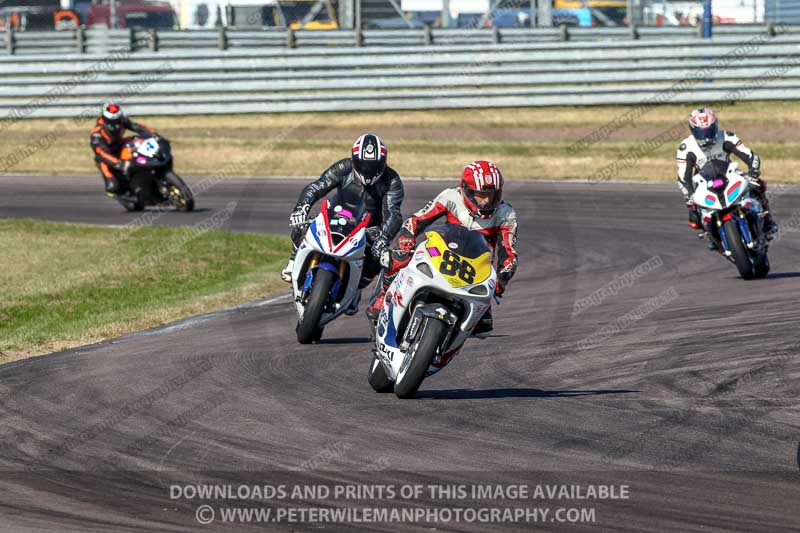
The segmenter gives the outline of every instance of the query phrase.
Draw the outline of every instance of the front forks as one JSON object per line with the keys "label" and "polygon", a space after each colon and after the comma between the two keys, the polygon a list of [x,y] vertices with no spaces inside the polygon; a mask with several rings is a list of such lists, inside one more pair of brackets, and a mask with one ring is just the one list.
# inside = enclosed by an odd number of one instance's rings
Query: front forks
{"label": "front forks", "polygon": [[[753,249],[755,246],[747,219],[746,214],[740,209],[738,209],[732,213],[732,215],[736,222],[745,245],[749,249]],[[731,256],[731,253],[727,235],[723,226],[724,222],[723,218],[717,218],[716,222],[718,231],[723,248],[723,254],[727,256]]]}
{"label": "front forks", "polygon": [[[302,291],[298,297],[297,301],[305,304],[309,294],[313,285],[314,273],[320,267],[330,270],[330,263],[320,265],[320,253],[314,253],[309,260]],[[341,284],[345,277],[347,266],[346,261],[339,260],[336,266],[336,271],[338,275],[338,279],[334,283],[331,289],[331,296],[330,303],[332,304],[336,302],[338,298],[338,294]]]}

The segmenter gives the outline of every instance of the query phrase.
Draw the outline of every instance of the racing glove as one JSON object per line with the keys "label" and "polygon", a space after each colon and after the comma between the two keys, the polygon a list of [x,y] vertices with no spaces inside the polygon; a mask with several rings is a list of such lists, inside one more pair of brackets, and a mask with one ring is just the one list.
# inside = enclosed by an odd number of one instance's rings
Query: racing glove
{"label": "racing glove", "polygon": [[389,244],[388,239],[380,233],[380,236],[376,237],[372,243],[371,252],[373,257],[381,263],[381,257],[384,252],[388,252]]}
{"label": "racing glove", "polygon": [[749,174],[745,177],[747,177],[748,181],[754,188],[762,193],[765,193],[767,188],[766,184],[763,180],[758,177]]}
{"label": "racing glove", "polygon": [[[384,248],[381,253],[375,256],[382,268],[389,269],[392,264],[392,259],[390,250]],[[373,253],[374,255],[374,248]]]}
{"label": "racing glove", "polygon": [[411,233],[404,229],[403,228],[398,239],[398,246],[401,251],[406,252],[412,251],[416,245],[416,239]]}
{"label": "racing glove", "polygon": [[748,171],[749,176],[758,179],[761,173],[761,168],[760,159],[757,155],[753,154],[753,155],[750,167]]}
{"label": "racing glove", "polygon": [[121,159],[116,166],[116,170],[117,170],[125,177],[129,177],[130,171],[131,161],[127,160],[123,161]]}
{"label": "racing glove", "polygon": [[502,272],[498,274],[497,283],[495,289],[495,294],[498,298],[502,297],[505,291],[507,285],[510,279],[510,274],[506,272]]}
{"label": "racing glove", "polygon": [[302,204],[293,211],[290,216],[289,226],[292,228],[297,228],[302,226],[306,223],[311,206],[308,204]]}

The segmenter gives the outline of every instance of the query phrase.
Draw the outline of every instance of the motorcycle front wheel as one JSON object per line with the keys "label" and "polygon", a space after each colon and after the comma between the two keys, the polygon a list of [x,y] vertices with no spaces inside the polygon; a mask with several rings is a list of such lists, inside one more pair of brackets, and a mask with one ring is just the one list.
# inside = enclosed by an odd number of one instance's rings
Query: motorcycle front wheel
{"label": "motorcycle front wheel", "polygon": [[744,243],[736,220],[731,219],[723,223],[722,229],[724,230],[730,252],[734,263],[742,278],[746,280],[752,279],[755,275],[754,267]]}
{"label": "motorcycle front wheel", "polygon": [[319,326],[320,319],[330,296],[331,289],[335,280],[335,274],[327,269],[319,268],[314,273],[313,284],[307,302],[304,307],[303,318],[297,323],[296,332],[298,341],[302,344],[309,344],[321,339],[323,328]]}
{"label": "motorcycle front wheel", "polygon": [[447,333],[446,325],[442,321],[428,317],[416,337],[414,344],[409,349],[411,353],[411,360],[407,368],[401,370],[398,374],[394,389],[396,396],[402,399],[414,398],[436,353],[437,349]]}
{"label": "motorcycle front wheel", "polygon": [[167,184],[167,201],[179,211],[186,212],[191,212],[194,208],[194,199],[191,191],[184,181],[174,172],[170,171],[165,174],[164,179]]}

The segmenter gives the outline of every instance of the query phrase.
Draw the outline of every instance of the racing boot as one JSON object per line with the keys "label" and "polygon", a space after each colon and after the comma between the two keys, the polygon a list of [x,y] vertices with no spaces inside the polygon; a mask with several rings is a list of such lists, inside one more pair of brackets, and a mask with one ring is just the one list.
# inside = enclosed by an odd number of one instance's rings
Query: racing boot
{"label": "racing boot", "polygon": [[770,241],[773,239],[774,235],[778,233],[779,227],[777,223],[776,223],[770,213],[768,211],[764,213],[763,221],[764,223],[764,229],[767,240]]}
{"label": "racing boot", "polygon": [[358,308],[360,301],[361,295],[361,291],[358,291],[350,306],[343,313],[348,316],[353,316],[358,312]]}
{"label": "racing boot", "polygon": [[769,210],[770,208],[768,199],[766,195],[766,183],[759,179],[758,178],[759,186],[755,188],[756,194],[763,208],[763,218],[765,235],[768,241],[771,241],[780,228],[774,220]]}
{"label": "racing boot", "polygon": [[292,274],[294,266],[295,254],[293,253],[290,257],[286,265],[281,273],[281,279],[288,283],[292,283]]}
{"label": "racing boot", "polygon": [[105,188],[107,193],[111,193],[113,194],[117,193],[119,188],[118,186],[118,182],[115,178],[111,178],[103,177]]}
{"label": "racing boot", "polygon": [[374,295],[372,300],[365,312],[368,320],[376,324],[382,308],[386,293],[391,283],[391,281],[387,279],[387,276],[382,274],[376,286],[376,294]]}
{"label": "racing boot", "polygon": [[477,338],[484,338],[488,337],[493,330],[493,319],[491,310],[490,306],[474,328],[471,335]]}
{"label": "racing boot", "polygon": [[106,195],[112,198],[116,198],[121,192],[121,188],[119,182],[116,178],[112,177],[105,177],[104,175],[103,179],[106,193]]}
{"label": "racing boot", "polygon": [[298,247],[297,240],[295,233],[293,232],[292,237],[292,251],[288,260],[287,264],[281,272],[281,279],[288,283],[292,283],[292,274],[294,266],[294,263]]}
{"label": "racing boot", "polygon": [[692,229],[697,230],[703,230],[701,218],[696,206],[689,207],[689,217],[688,224]]}
{"label": "racing boot", "polygon": [[376,323],[381,311],[387,290],[400,270],[410,263],[412,251],[393,250],[389,254],[389,266],[384,269],[376,285],[376,292],[370,305],[366,311],[367,318],[374,324]]}

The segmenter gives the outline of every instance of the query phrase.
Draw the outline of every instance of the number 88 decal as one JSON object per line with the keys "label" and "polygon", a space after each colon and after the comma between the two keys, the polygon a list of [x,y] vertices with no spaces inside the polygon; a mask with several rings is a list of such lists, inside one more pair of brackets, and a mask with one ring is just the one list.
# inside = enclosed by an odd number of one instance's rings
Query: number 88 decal
{"label": "number 88 decal", "polygon": [[456,276],[467,284],[473,283],[476,275],[476,271],[474,267],[466,261],[462,261],[457,255],[448,250],[443,253],[440,271],[443,275],[450,276]]}

